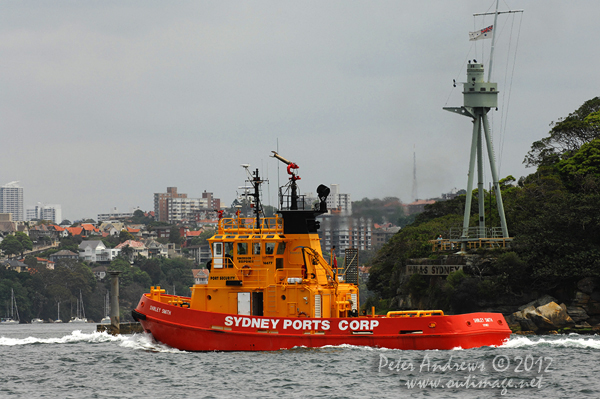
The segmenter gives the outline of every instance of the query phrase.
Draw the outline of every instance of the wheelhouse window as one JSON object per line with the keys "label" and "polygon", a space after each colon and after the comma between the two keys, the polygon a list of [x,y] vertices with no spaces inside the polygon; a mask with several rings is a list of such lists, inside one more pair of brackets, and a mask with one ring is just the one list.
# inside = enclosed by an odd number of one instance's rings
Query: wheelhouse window
{"label": "wheelhouse window", "polygon": [[248,253],[247,247],[247,243],[237,243],[237,254],[238,256],[243,255],[247,255]]}
{"label": "wheelhouse window", "polygon": [[275,247],[276,243],[272,242],[268,242],[266,243],[265,244],[265,253],[266,255],[270,255],[274,254]]}
{"label": "wheelhouse window", "polygon": [[224,264],[226,268],[233,268],[233,253],[234,243],[230,242],[225,242],[224,245]]}
{"label": "wheelhouse window", "polygon": [[283,255],[285,251],[286,243],[284,242],[280,242],[277,249],[277,255]]}
{"label": "wheelhouse window", "polygon": [[261,246],[260,242],[255,242],[257,243],[253,243],[252,246],[253,254],[256,255],[260,255],[261,253]]}

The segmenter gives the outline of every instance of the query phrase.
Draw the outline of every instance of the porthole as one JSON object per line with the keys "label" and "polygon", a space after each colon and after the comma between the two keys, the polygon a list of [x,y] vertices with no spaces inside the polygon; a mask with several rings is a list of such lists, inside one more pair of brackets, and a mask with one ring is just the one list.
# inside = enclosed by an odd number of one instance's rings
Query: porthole
{"label": "porthole", "polygon": [[284,296],[283,294],[281,297],[282,300],[285,300],[286,298],[285,294]]}
{"label": "porthole", "polygon": [[207,296],[208,300],[211,300],[212,299],[211,295],[209,295]]}

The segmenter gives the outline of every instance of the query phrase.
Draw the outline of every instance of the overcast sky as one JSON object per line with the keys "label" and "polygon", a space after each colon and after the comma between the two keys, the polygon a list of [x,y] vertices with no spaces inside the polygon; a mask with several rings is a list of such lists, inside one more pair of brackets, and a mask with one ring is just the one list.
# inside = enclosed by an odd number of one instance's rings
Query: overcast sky
{"label": "overcast sky", "polygon": [[[417,160],[418,197],[425,198],[466,187],[472,125],[468,118],[441,110],[444,106],[462,106],[462,85],[452,88],[452,80],[465,81],[467,60],[475,59],[488,65],[490,40],[469,42],[468,32],[493,24],[492,17],[474,19],[472,13],[493,11],[495,1],[184,1],[1,1],[0,5],[0,123],[2,135],[0,185],[17,179],[24,188],[25,206],[41,203],[62,205],[64,219],[94,218],[115,208],[124,213],[138,206],[145,210],[153,210],[153,194],[174,186],[190,197],[200,197],[204,189],[230,204],[245,177],[240,164],[247,163],[269,177],[272,198],[277,188],[277,161],[268,156],[279,144],[279,153],[299,165],[301,192],[314,192],[317,185],[335,183],[354,200],[395,196],[410,203],[413,189],[413,150]],[[500,176],[522,176],[533,172],[521,163],[532,142],[548,135],[549,123],[567,115],[598,94],[600,55],[595,44],[600,36],[600,2],[532,0],[501,2],[500,10],[525,9],[523,14],[499,16],[492,80],[499,83],[499,110],[490,112]],[[491,178],[486,166],[486,188]]]}

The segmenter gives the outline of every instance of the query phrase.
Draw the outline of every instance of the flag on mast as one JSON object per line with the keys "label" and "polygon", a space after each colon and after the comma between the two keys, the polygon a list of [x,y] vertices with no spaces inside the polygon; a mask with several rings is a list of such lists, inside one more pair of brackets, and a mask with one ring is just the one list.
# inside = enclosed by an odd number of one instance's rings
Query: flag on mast
{"label": "flag on mast", "polygon": [[483,39],[487,39],[492,37],[491,34],[493,29],[493,25],[491,25],[487,27],[478,31],[473,32],[469,32],[469,35],[470,41],[474,41]]}

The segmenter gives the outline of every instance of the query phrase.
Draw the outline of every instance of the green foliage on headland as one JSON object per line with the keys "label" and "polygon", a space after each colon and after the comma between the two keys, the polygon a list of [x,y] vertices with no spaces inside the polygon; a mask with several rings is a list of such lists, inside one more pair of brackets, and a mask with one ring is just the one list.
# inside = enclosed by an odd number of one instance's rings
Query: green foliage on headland
{"label": "green foliage on headland", "polygon": [[[381,249],[372,262],[368,287],[378,295],[367,306],[375,304],[392,308],[400,306],[394,298],[409,295],[422,304],[445,307],[453,311],[469,310],[476,302],[507,294],[517,294],[533,290],[542,292],[573,283],[582,277],[600,277],[600,178],[600,98],[596,97],[586,102],[570,115],[553,124],[548,136],[533,143],[523,163],[538,168],[535,172],[516,181],[510,176],[500,182],[509,232],[514,239],[511,250],[488,254],[494,261],[477,270],[469,270],[468,275],[443,278],[405,276],[406,259],[434,257],[429,242],[452,227],[462,228],[465,196],[427,206],[424,213],[418,215],[414,222],[400,231]],[[486,211],[487,225],[499,225],[494,194],[486,192],[481,194],[491,199],[492,209]],[[473,204],[477,203],[478,191],[473,190]],[[472,214],[471,227],[476,225],[477,217]],[[427,299],[437,294],[437,301]]]}
{"label": "green foliage on headland", "polygon": [[[21,320],[28,321],[34,318],[50,319],[55,320],[58,316],[58,310],[60,302],[60,317],[65,323],[75,314],[77,301],[81,292],[84,304],[85,314],[88,319],[97,322],[104,316],[105,297],[111,286],[110,276],[106,276],[101,282],[97,280],[91,270],[99,264],[89,264],[70,259],[58,259],[53,270],[48,269],[31,256],[24,260],[32,268],[30,273],[13,271],[0,267],[0,316],[5,317],[5,309],[13,289]],[[143,293],[149,291],[151,285],[161,285],[168,293],[189,296],[189,289],[194,283],[192,273],[194,261],[183,258],[172,259],[160,258],[147,259],[137,257],[132,265],[125,257],[118,257],[107,265],[107,269],[121,271],[119,289],[121,316],[121,321],[132,321],[130,312],[137,304]],[[64,240],[65,244],[70,246],[70,240]]]}

